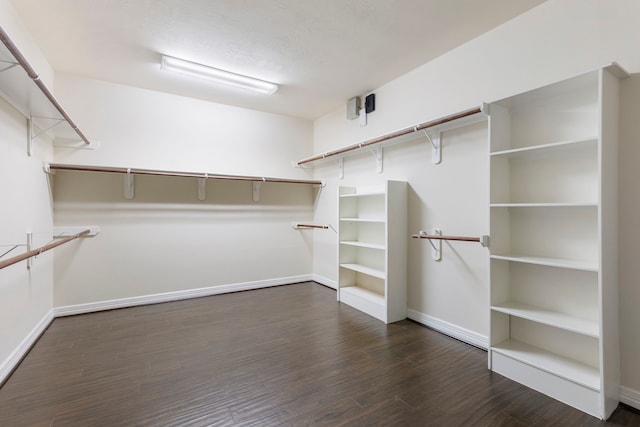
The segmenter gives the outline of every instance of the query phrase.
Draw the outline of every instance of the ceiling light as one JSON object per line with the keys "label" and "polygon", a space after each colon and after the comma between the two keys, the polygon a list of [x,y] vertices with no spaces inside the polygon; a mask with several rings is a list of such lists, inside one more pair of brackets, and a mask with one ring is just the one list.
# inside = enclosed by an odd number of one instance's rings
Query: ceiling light
{"label": "ceiling light", "polygon": [[233,73],[192,62],[176,58],[163,55],[161,62],[161,69],[177,72],[187,75],[206,79],[230,86],[254,91],[260,93],[270,95],[274,93],[279,88],[276,84]]}

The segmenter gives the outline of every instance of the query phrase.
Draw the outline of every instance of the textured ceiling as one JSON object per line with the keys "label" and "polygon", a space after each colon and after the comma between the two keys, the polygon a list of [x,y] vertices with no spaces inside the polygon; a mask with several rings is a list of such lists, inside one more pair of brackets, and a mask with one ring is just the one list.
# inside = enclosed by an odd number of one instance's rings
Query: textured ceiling
{"label": "textured ceiling", "polygon": [[[113,82],[259,110],[314,119],[344,104],[351,97],[363,94],[423,64],[543,2],[539,0],[170,0],[12,0],[13,5],[55,70]],[[256,95],[239,90],[223,88],[162,72],[159,67],[160,54],[170,55],[278,83],[281,88],[272,96]]]}

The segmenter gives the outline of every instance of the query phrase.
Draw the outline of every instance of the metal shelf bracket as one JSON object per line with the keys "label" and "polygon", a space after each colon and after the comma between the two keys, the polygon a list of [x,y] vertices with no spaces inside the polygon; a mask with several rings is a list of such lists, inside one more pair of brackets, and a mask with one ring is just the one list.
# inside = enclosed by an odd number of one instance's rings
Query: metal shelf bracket
{"label": "metal shelf bracket", "polygon": [[[33,152],[33,141],[40,136],[61,123],[65,122],[65,119],[46,117],[42,117],[30,115],[27,120],[28,128],[27,151],[27,155],[31,156]],[[39,119],[52,121],[52,123],[47,127],[37,132],[34,127],[33,119]]]}
{"label": "metal shelf bracket", "polygon": [[[442,240],[438,240],[435,242],[429,238],[428,241],[431,246],[431,253],[433,261],[442,261]],[[433,229],[431,233],[421,230],[419,233],[420,236],[434,235],[441,236],[443,232],[439,229]]]}
{"label": "metal shelf bracket", "polygon": [[16,61],[12,61],[4,59],[0,59],[0,68],[0,72],[3,72],[8,70],[14,67],[19,65],[20,64]]}
{"label": "metal shelf bracket", "polygon": [[377,173],[382,173],[383,169],[383,148],[380,144],[375,148],[369,148],[370,153],[374,156],[374,158],[376,161],[376,169]]}
{"label": "metal shelf bracket", "polygon": [[124,197],[129,200],[133,199],[135,195],[135,180],[130,168],[128,168],[125,176],[124,183]]}
{"label": "metal shelf bracket", "polygon": [[252,192],[252,199],[255,203],[260,201],[260,190],[262,183],[266,181],[266,180],[263,176],[262,181],[256,181],[252,182],[253,191]]}
{"label": "metal shelf bracket", "polygon": [[432,163],[436,165],[441,163],[442,159],[441,130],[436,130],[433,136],[425,129],[423,131],[426,137],[432,145]]}
{"label": "metal shelf bracket", "polygon": [[208,178],[208,174],[204,174],[206,175],[202,178],[198,178],[197,183],[197,188],[198,200],[203,201],[206,199],[206,182]]}

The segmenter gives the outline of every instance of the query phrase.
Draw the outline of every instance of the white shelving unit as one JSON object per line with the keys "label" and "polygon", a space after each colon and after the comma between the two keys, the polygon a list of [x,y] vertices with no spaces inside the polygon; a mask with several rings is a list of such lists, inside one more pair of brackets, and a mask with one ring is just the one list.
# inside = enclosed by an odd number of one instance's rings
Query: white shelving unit
{"label": "white shelving unit", "polygon": [[490,104],[490,125],[491,317],[489,368],[599,418],[607,419],[618,405],[619,385],[617,262],[617,124],[619,79],[627,76],[616,64],[599,70]]}
{"label": "white shelving unit", "polygon": [[338,300],[370,315],[386,323],[390,323],[406,318],[407,307],[406,298],[407,279],[406,274],[407,240],[407,183],[399,181],[387,181],[384,185],[372,187],[339,187],[339,221],[338,236],[339,236]]}

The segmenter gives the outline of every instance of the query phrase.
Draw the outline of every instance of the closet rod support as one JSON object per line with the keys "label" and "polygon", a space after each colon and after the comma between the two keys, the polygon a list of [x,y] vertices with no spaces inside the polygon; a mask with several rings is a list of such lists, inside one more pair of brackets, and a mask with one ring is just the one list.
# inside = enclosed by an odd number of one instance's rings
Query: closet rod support
{"label": "closet rod support", "polygon": [[423,129],[424,134],[432,146],[432,163],[435,165],[440,164],[442,160],[442,152],[441,135],[441,131],[437,130],[432,137],[427,129]]}
{"label": "closet rod support", "polygon": [[198,200],[203,201],[206,199],[206,182],[208,178],[208,174],[205,173],[204,177],[200,178],[197,179],[197,190]]}
{"label": "closet rod support", "polygon": [[375,147],[367,147],[369,152],[372,154],[376,162],[376,169],[377,173],[382,173],[383,169],[383,146],[379,145],[374,148]]}
{"label": "closet rod support", "polygon": [[16,66],[21,65],[17,62],[4,59],[0,59],[0,64],[5,64],[7,65],[3,67],[5,68],[0,68],[0,72],[3,72],[8,70]]}
{"label": "closet rod support", "polygon": [[[27,232],[26,237],[27,244],[26,245],[27,252],[29,252],[32,250],[33,238],[33,233],[31,232]],[[26,261],[26,266],[27,270],[30,270],[32,266],[34,257],[28,257]]]}
{"label": "closet rod support", "polygon": [[256,181],[252,182],[252,199],[255,203],[260,201],[260,192],[261,186],[263,182],[266,182],[266,180],[263,176],[262,181]]}
{"label": "closet rod support", "polygon": [[124,183],[124,195],[125,199],[130,200],[134,198],[135,194],[135,176],[131,173],[131,169],[129,168],[128,168],[125,176]]}

